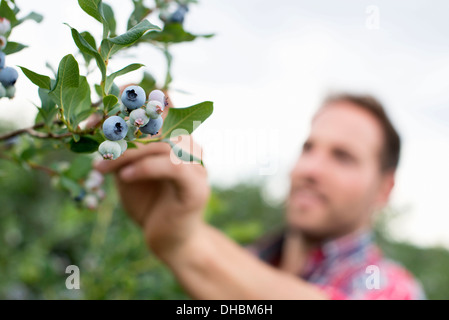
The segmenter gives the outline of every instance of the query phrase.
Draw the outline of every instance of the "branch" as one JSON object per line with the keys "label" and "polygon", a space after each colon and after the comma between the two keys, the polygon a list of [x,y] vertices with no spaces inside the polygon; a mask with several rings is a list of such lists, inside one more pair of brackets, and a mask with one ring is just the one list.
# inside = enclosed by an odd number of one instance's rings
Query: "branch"
{"label": "branch", "polygon": [[[0,135],[0,141],[7,140],[16,136],[21,135],[27,133],[29,133],[30,129],[32,131],[45,127],[45,123],[39,123],[30,128],[27,128],[18,130],[2,135]],[[52,123],[58,125],[64,124],[63,123],[63,122],[59,120],[56,120]]]}

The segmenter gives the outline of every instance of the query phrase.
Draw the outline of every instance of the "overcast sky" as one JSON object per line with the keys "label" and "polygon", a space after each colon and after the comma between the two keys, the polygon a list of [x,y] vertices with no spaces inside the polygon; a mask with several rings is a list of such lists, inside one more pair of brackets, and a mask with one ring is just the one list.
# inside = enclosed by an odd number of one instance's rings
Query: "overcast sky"
{"label": "overcast sky", "polygon": [[[263,179],[266,187],[264,195],[268,202],[281,200],[289,190],[288,174],[299,153],[300,147],[307,134],[311,116],[328,90],[346,90],[376,94],[385,104],[403,138],[403,154],[391,205],[406,213],[391,226],[396,238],[410,240],[421,245],[449,244],[449,203],[446,199],[449,179],[449,24],[449,2],[441,0],[426,1],[422,0],[373,1],[349,0],[344,1],[254,0],[202,0],[200,5],[192,7],[185,23],[186,29],[198,33],[217,33],[215,38],[174,47],[174,89],[188,91],[189,95],[172,90],[171,97],[176,106],[183,107],[209,100],[215,102],[215,112],[194,135],[204,148],[206,162],[212,182],[230,186],[240,181]],[[97,22],[83,13],[75,0],[54,1],[50,0],[31,1],[17,0],[23,11],[35,10],[46,15],[41,26],[29,21],[13,34],[12,40],[29,44],[31,48],[7,58],[7,65],[23,65],[35,71],[50,74],[44,65],[48,61],[56,67],[63,56],[76,50],[64,21],[81,31],[88,30],[98,38],[102,32]],[[31,102],[38,103],[37,90],[22,74],[17,86],[17,98],[10,102],[4,99],[0,101],[0,116],[13,121],[19,119],[22,126],[31,125],[36,112]],[[148,46],[142,46],[111,63],[111,68],[116,70],[130,63],[140,62],[161,81],[165,70],[164,60],[160,53]],[[126,20],[131,10],[131,1],[108,0],[116,11],[120,32],[124,31]],[[140,79],[141,73],[137,72],[120,79],[119,84]],[[379,12],[379,23],[373,25],[373,12],[369,5]],[[158,19],[150,19],[154,24],[159,24]]]}

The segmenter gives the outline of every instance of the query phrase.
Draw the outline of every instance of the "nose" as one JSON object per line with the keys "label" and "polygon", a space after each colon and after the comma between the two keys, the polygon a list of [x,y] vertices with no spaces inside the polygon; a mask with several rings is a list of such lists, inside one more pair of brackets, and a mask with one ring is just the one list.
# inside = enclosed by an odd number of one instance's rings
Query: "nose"
{"label": "nose", "polygon": [[300,155],[293,168],[291,172],[291,179],[304,179],[312,181],[320,181],[325,174],[326,168],[326,158],[324,152],[315,149],[304,152]]}

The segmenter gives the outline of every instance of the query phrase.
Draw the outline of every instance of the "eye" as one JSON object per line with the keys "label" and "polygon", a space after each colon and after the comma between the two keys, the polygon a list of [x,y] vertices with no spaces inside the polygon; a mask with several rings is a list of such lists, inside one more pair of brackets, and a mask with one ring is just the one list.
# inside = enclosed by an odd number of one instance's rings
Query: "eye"
{"label": "eye", "polygon": [[302,151],[303,153],[308,151],[312,149],[312,143],[308,142],[305,142],[303,146]]}
{"label": "eye", "polygon": [[335,158],[339,161],[343,163],[353,163],[354,161],[354,157],[350,155],[350,154],[345,151],[341,150],[335,150],[334,153]]}

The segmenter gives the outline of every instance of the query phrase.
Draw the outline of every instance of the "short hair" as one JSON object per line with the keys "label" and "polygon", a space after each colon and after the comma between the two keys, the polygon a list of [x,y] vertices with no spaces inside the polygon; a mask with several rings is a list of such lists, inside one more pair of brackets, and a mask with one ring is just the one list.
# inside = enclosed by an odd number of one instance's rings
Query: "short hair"
{"label": "short hair", "polygon": [[354,94],[345,92],[343,93],[334,93],[327,96],[323,101],[322,108],[332,103],[339,102],[348,102],[368,112],[376,118],[381,127],[383,133],[384,139],[383,145],[380,156],[380,167],[382,172],[395,171],[399,163],[401,143],[400,136],[387,115],[381,102],[371,95],[367,94]]}

